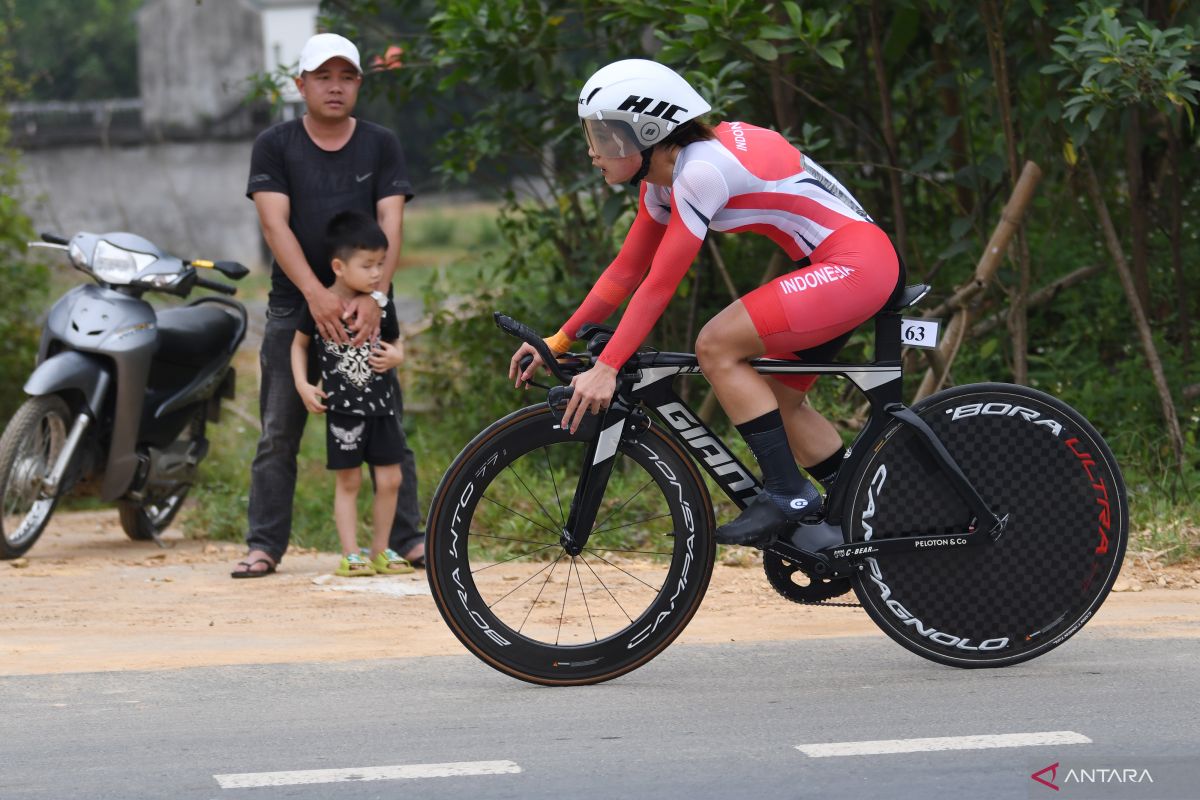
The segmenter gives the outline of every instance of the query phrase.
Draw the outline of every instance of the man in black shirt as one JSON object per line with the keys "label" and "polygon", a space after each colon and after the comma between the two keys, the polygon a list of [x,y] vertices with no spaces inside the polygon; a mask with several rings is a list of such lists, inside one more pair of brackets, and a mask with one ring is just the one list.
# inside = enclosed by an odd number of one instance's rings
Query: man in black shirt
{"label": "man in black shirt", "polygon": [[[304,117],[275,125],[258,136],[253,148],[247,194],[255,204],[264,236],[274,256],[266,325],[260,355],[260,409],[262,432],[251,472],[247,538],[248,554],[231,575],[235,577],[259,577],[273,572],[285,553],[290,536],[297,454],[307,414],[293,383],[289,360],[290,346],[303,309],[306,305],[319,333],[326,340],[361,345],[379,333],[382,306],[388,302],[383,292],[344,302],[328,289],[333,279],[323,234],[329,221],[338,212],[355,210],[375,217],[389,241],[384,263],[384,282],[389,288],[400,254],[404,205],[413,195],[399,141],[390,130],[351,116],[363,78],[357,47],[337,34],[317,34],[302,49],[296,85],[307,106]],[[390,544],[410,561],[421,563],[423,557],[413,453],[404,441],[401,465],[403,477]],[[393,372],[391,378],[398,419],[402,413],[402,396]],[[341,321],[347,320],[352,338]]]}

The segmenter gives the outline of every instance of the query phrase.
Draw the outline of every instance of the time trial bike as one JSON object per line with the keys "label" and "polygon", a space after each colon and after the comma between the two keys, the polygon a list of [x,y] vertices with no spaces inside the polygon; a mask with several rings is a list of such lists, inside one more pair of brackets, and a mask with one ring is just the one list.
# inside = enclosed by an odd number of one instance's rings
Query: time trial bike
{"label": "time trial bike", "polygon": [[[1042,655],[1077,633],[1103,603],[1120,569],[1128,535],[1128,506],[1119,466],[1099,433],[1073,408],[1046,393],[1000,382],[963,385],[938,392],[909,408],[902,403],[901,312],[927,294],[928,286],[908,287],[875,317],[875,360],[864,363],[818,363],[761,359],[751,362],[761,374],[835,374],[850,380],[869,400],[870,412],[826,497],[823,519],[804,523],[834,526],[842,542],[811,553],[799,547],[801,528],[763,548],[763,566],[772,585],[796,602],[823,602],[852,590],[869,616],[892,639],[923,658],[958,667],[1004,667]],[[432,500],[427,529],[428,574],[434,600],[454,635],[482,661],[515,678],[546,685],[592,684],[614,678],[648,663],[679,635],[701,604],[715,562],[714,508],[700,468],[741,508],[761,490],[757,477],[673,389],[677,376],[701,374],[694,354],[640,351],[623,366],[612,403],[599,415],[589,415],[574,436],[559,424],[571,387],[548,387],[548,401],[514,411],[479,433],[450,464]],[[562,383],[591,366],[613,329],[590,325],[580,334],[587,351],[554,358],[536,331],[497,313],[499,328],[533,345]]]}

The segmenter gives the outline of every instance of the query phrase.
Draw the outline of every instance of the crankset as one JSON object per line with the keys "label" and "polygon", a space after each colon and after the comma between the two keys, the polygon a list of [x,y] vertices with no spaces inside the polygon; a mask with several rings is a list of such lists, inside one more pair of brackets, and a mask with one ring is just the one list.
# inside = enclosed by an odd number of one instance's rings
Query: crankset
{"label": "crankset", "polygon": [[[774,552],[763,551],[763,568],[769,582],[780,595],[794,602],[804,604],[818,604],[851,591],[850,578],[831,578],[813,577],[797,563]],[[831,603],[827,605],[857,606],[857,603]]]}

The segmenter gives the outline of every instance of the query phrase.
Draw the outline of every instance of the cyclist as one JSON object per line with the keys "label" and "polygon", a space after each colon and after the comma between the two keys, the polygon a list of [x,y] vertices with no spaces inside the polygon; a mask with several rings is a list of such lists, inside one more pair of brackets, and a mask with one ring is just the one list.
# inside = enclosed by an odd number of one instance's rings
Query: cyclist
{"label": "cyclist", "polygon": [[[653,61],[629,58],[602,67],[584,85],[577,105],[592,160],[608,184],[640,185],[638,213],[620,250],[570,319],[546,342],[554,353],[566,352],[583,324],[603,321],[632,294],[629,305],[595,366],[571,380],[574,390],[562,421],[574,433],[586,413],[604,410],[615,392],[616,374],[649,333],[697,255],[708,230],[759,233],[777,243],[796,263],[795,270],[759,287],[722,310],[702,328],[695,345],[699,363],[723,407],[749,445],[763,472],[764,491],[734,520],[716,529],[718,543],[763,546],[821,510],[821,494],[797,469],[798,460],[810,475],[829,485],[845,454],[835,427],[805,402],[816,376],[761,376],[747,362],[756,357],[827,360],[840,350],[855,327],[870,319],[903,284],[902,266],[889,239],[839,181],[773,131],[736,121],[710,126],[699,120],[711,107],[678,73]],[[509,376],[518,386],[528,381],[542,362],[531,345],[523,344],[511,358]],[[839,542],[841,537],[826,526],[804,526],[802,547],[813,550]],[[534,360],[524,371],[518,363],[527,354]]]}

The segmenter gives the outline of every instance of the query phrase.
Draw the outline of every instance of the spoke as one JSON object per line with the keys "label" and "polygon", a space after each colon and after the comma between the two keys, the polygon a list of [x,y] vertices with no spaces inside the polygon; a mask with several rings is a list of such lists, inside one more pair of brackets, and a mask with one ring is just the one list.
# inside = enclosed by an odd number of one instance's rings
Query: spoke
{"label": "spoke", "polygon": [[619,602],[605,583],[586,560],[581,553],[580,557],[601,586],[608,594],[613,601],[630,622],[632,623],[633,619]]}
{"label": "spoke", "polygon": [[649,589],[657,593],[661,590],[661,587],[656,588],[647,583],[643,580],[605,558],[597,552],[591,550],[591,548],[584,548],[593,552],[594,556],[615,569],[627,575],[636,581],[643,584]]}
{"label": "spoke", "polygon": [[556,633],[555,645],[558,645],[560,641],[562,628],[565,616],[565,610],[567,602],[567,595],[569,591],[571,573],[574,567],[574,557],[572,557],[568,565],[568,573],[564,587],[564,596],[560,614],[558,629]]}
{"label": "spoke", "polygon": [[531,575],[507,593],[487,606],[490,610],[515,592],[524,586],[543,572],[552,567],[554,563],[557,563],[557,561],[549,563],[536,572]]}
{"label": "spoke", "polygon": [[595,628],[594,620],[590,612],[590,607],[587,601],[585,592],[581,578],[581,571],[576,565],[576,575],[581,594],[590,626],[593,632],[593,642],[598,641],[598,635]]}
{"label": "spoke", "polygon": [[616,552],[642,554],[669,556],[673,555],[673,552],[649,551],[630,549],[613,548],[591,547],[587,547],[588,551],[603,552]]}
{"label": "spoke", "polygon": [[[637,520],[621,525],[610,528],[606,528],[597,530],[593,530],[592,534],[618,530],[636,525],[641,525],[665,518],[670,518],[672,515],[670,511],[656,516],[641,520]],[[673,534],[673,529],[671,533]]]}
{"label": "spoke", "polygon": [[563,512],[561,498],[554,475],[554,471],[549,459],[549,451],[547,446],[543,445],[542,449],[545,459],[548,471],[550,475],[556,498],[556,502],[559,512],[560,525],[565,526],[565,515]]}
{"label": "spoke", "polygon": [[548,544],[527,553],[520,554],[504,560],[490,564],[487,566],[470,571],[474,575],[486,570],[521,558],[525,558],[548,549],[559,546],[556,542],[552,544]]}
{"label": "spoke", "polygon": [[520,475],[510,463],[505,468],[513,474],[549,521],[554,525],[554,519],[549,513],[539,499],[528,486]]}
{"label": "spoke", "polygon": [[537,602],[552,576],[557,565],[561,559],[561,555],[550,565],[551,568],[533,601],[521,625],[517,630],[519,634],[526,623],[535,607]]}
{"label": "spoke", "polygon": [[552,529],[512,508],[496,501],[484,494],[483,498],[514,515],[521,517],[533,525],[546,531],[553,535],[558,536],[560,533]]}
{"label": "spoke", "polygon": [[644,484],[632,495],[615,508],[602,520],[594,526],[594,529],[602,526],[610,519],[621,510],[630,502],[634,499],[648,486],[653,482],[652,477]]}
{"label": "spoke", "polygon": [[[484,534],[471,531],[469,535],[478,538],[487,538],[533,545],[546,545],[547,543],[536,540],[521,539],[490,534]],[[559,542],[553,542],[552,544],[556,544]]]}

